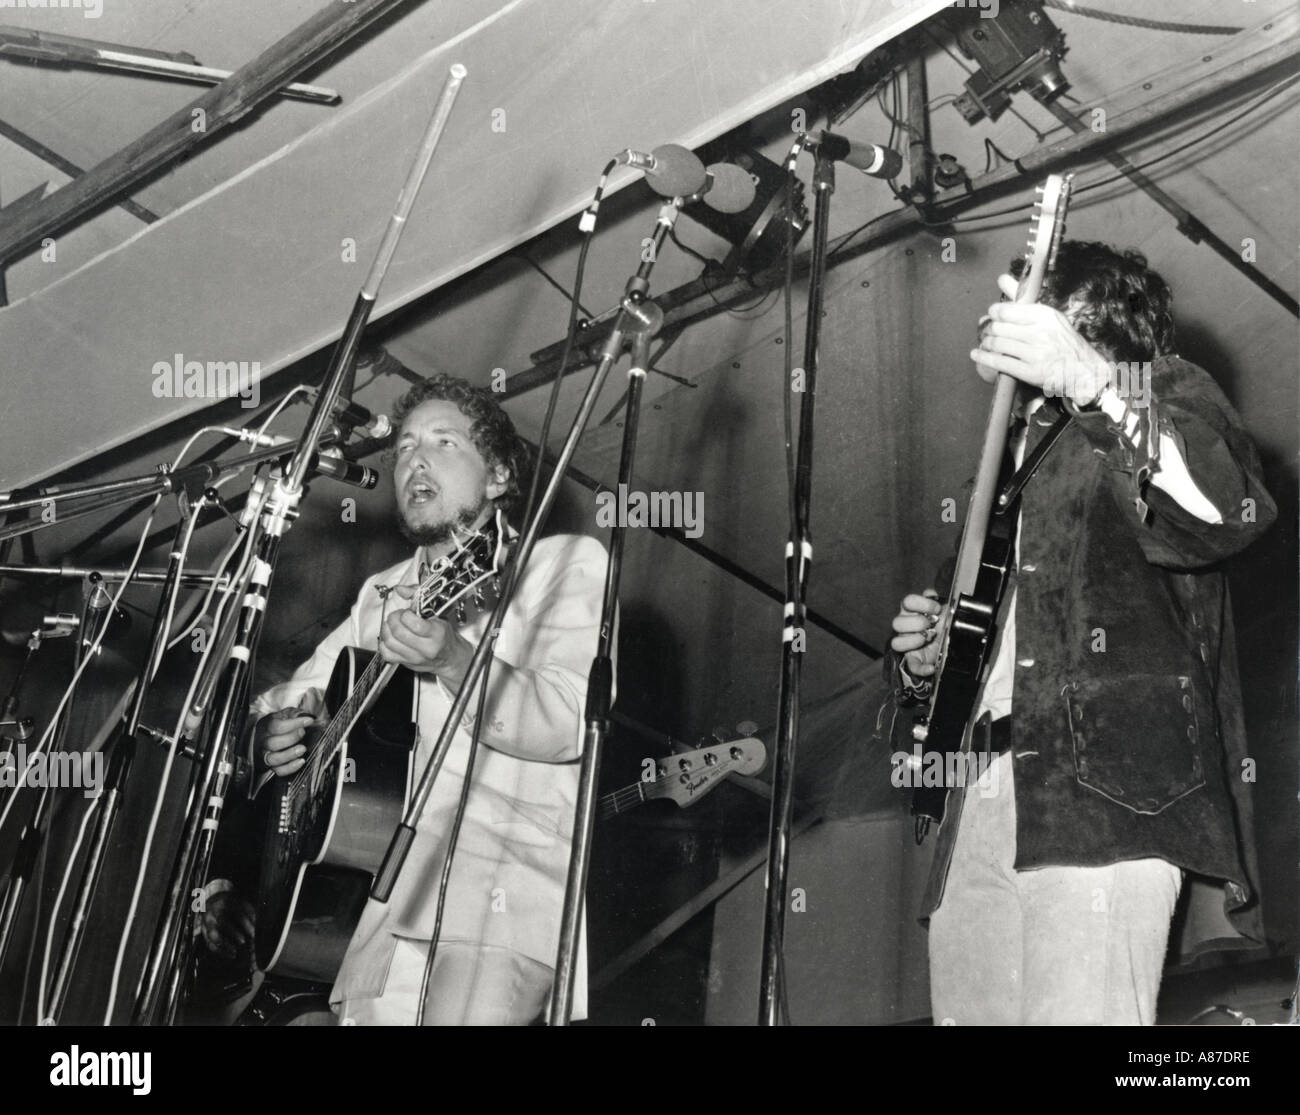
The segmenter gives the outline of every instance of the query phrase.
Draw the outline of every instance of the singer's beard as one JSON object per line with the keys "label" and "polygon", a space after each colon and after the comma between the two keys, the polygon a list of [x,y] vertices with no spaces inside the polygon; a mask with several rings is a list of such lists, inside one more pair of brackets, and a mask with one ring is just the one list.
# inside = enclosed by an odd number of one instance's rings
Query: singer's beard
{"label": "singer's beard", "polygon": [[403,509],[399,507],[397,513],[398,527],[404,538],[416,546],[437,547],[451,542],[457,533],[469,533],[490,501],[485,495],[476,507],[462,506],[453,516],[431,524],[414,524],[408,521]]}

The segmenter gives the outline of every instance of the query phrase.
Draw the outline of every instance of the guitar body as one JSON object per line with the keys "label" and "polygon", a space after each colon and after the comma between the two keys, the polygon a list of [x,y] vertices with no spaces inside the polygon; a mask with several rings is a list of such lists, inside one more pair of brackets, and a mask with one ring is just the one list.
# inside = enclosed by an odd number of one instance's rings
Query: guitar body
{"label": "guitar body", "polygon": [[[255,958],[259,969],[297,978],[332,982],[364,906],[374,873],[378,870],[391,835],[401,819],[410,783],[415,727],[413,721],[415,674],[399,669],[346,730],[341,745],[315,778],[310,765],[294,776],[271,779],[254,797],[255,826],[263,835],[256,921]],[[338,658],[324,699],[331,718],[343,706],[373,654],[349,646]]]}
{"label": "guitar body", "polygon": [[[927,750],[944,754],[942,771],[959,769],[952,757],[961,751],[966,730],[995,641],[995,623],[1009,577],[1013,556],[1010,540],[990,534],[984,545],[974,591],[958,597],[954,606],[941,692],[937,692],[924,723]],[[949,786],[917,786],[913,792],[912,813],[930,817],[937,823],[943,821]]]}

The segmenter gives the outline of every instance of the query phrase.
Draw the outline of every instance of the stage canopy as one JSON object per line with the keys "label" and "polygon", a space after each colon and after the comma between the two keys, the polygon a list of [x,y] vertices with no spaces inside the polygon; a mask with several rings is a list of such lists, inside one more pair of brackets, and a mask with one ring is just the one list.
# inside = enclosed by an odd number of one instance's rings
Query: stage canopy
{"label": "stage canopy", "polygon": [[[1296,506],[1296,46],[1300,17],[1286,0],[1047,3],[1044,11],[1065,34],[1065,92],[1052,109],[1020,91],[996,120],[965,121],[955,104],[975,67],[934,15],[968,5],[900,0],[542,0],[376,3],[228,0],[198,6],[103,0],[102,7],[0,6],[0,35],[35,31],[180,53],[238,74],[215,93],[156,78],[10,60],[0,49],[0,256],[7,305],[0,309],[0,489],[138,475],[166,460],[205,421],[254,426],[295,382],[316,377],[352,306],[450,65],[469,71],[383,287],[369,337],[393,358],[361,370],[357,399],[382,411],[417,377],[446,370],[503,392],[522,433],[536,439],[548,395],[531,355],[563,339],[577,257],[577,216],[616,151],[719,140],[781,162],[798,127],[823,128],[833,102],[837,131],[902,152],[901,190],[939,169],[953,175],[932,209],[904,203],[885,183],[841,166],[834,198],[817,404],[806,704],[818,732],[802,757],[801,802],[827,801],[855,748],[878,748],[879,654],[902,593],[926,586],[956,539],[989,396],[967,359],[977,319],[997,297],[994,279],[1024,247],[1033,189],[1050,170],[1077,174],[1068,235],[1141,249],[1174,288],[1180,352],[1215,375],[1255,436],[1282,515],[1269,536],[1231,566],[1253,753],[1259,756],[1257,816],[1290,817],[1295,804]],[[737,287],[699,258],[722,259],[729,245],[685,214],[652,275],[652,294],[704,280],[658,344],[647,383],[635,478],[639,490],[697,494],[703,517],[691,542],[634,530],[624,572],[619,712],[652,731],[684,738],[776,719],[787,506],[783,408],[789,396],[781,293],[767,284]],[[263,667],[286,669],[346,607],[361,580],[402,548],[387,529],[389,487],[363,494],[319,480],[287,539],[269,615]],[[621,168],[602,211],[581,296],[584,318],[615,305],[653,227],[659,202],[636,173]],[[599,399],[553,525],[603,536],[591,487],[614,484],[623,430],[621,368]],[[227,128],[204,129],[328,21],[384,11],[294,79],[339,91],[333,106],[272,96]],[[141,523],[102,515],[40,534],[24,560],[126,561]],[[158,394],[158,364],[241,361],[258,368],[257,404]],[[1259,832],[1271,934],[1295,941],[1295,826],[1273,824]],[[105,167],[126,174],[156,147],[198,135],[204,140],[118,195],[94,189]],[[1135,164],[1184,216],[1171,214],[1115,166],[1116,156]],[[557,429],[568,428],[587,370],[563,381]],[[795,288],[793,363],[801,363],[806,280]],[[201,561],[229,537],[221,517],[195,543]],[[60,217],[75,189],[86,189],[93,210]],[[295,434],[307,410],[295,404],[273,428]],[[910,57],[924,59],[923,100],[913,101]],[[608,761],[636,768],[645,736]],[[891,809],[892,797],[864,790],[863,810]],[[357,517],[340,522],[340,499],[355,499]],[[147,564],[166,561],[161,534]],[[869,80],[873,54],[886,79]]]}

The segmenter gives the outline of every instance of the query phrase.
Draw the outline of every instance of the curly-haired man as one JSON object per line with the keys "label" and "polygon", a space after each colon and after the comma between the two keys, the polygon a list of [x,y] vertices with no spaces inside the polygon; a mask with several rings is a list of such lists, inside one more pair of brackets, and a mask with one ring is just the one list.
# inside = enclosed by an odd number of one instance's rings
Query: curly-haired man
{"label": "curly-haired man", "polygon": [[[455,849],[423,1018],[427,1024],[527,1024],[543,1009],[552,981],[576,800],[587,673],[596,648],[605,570],[604,548],[591,537],[564,535],[539,540],[500,628],[488,682],[490,689],[462,825]],[[423,618],[408,605],[422,571],[455,548],[457,535],[476,530],[517,501],[529,466],[525,447],[490,392],[441,374],[414,386],[394,409],[398,430],[391,452],[399,529],[418,548],[410,558],[366,580],[348,617],[291,677],[256,700],[253,742],[259,764],[277,776],[293,776],[304,764],[304,731],[320,717],[320,697],[340,652],[349,645],[371,650],[417,674],[415,772],[422,770],[489,618],[485,611],[460,628],[448,618]],[[416,1017],[449,837],[465,778],[477,701],[472,701],[420,818],[417,837],[388,903],[366,905],[334,985],[331,1000],[343,1023],[412,1024]],[[257,930],[245,916],[231,917],[231,897],[204,921],[209,944],[228,955]],[[583,1008],[585,965],[578,964],[577,1008]]]}
{"label": "curly-haired man", "polygon": [[[1011,444],[1018,461],[1040,442],[1059,402],[1074,418],[1021,492],[1016,562],[969,734],[970,746],[995,756],[987,783],[951,794],[923,913],[930,916],[931,999],[936,1024],[1152,1023],[1171,921],[1184,881],[1217,882],[1224,898],[1204,939],[1260,938],[1249,799],[1242,775],[1245,747],[1230,607],[1221,562],[1256,539],[1275,516],[1254,448],[1225,396],[1205,372],[1174,354],[1170,290],[1140,255],[1096,243],[1066,242],[1036,304],[999,303],[990,308],[972,357],[985,380],[1003,372],[1019,380],[1027,425]],[[900,699],[905,705],[927,698],[938,655],[939,594],[929,591],[904,598],[891,641]],[[998,284],[1008,300],[1016,295],[1016,278],[1004,274]]]}

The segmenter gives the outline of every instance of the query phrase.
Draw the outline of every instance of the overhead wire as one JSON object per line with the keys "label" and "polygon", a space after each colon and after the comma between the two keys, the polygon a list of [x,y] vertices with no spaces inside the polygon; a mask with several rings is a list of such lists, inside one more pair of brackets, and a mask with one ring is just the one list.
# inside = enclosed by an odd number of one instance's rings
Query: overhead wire
{"label": "overhead wire", "polygon": [[1040,0],[1046,8],[1096,20],[1146,29],[1221,37],[1240,33],[1246,29],[1238,26],[1191,24],[1174,21],[1157,20],[1106,11],[1074,4],[1068,0]]}

